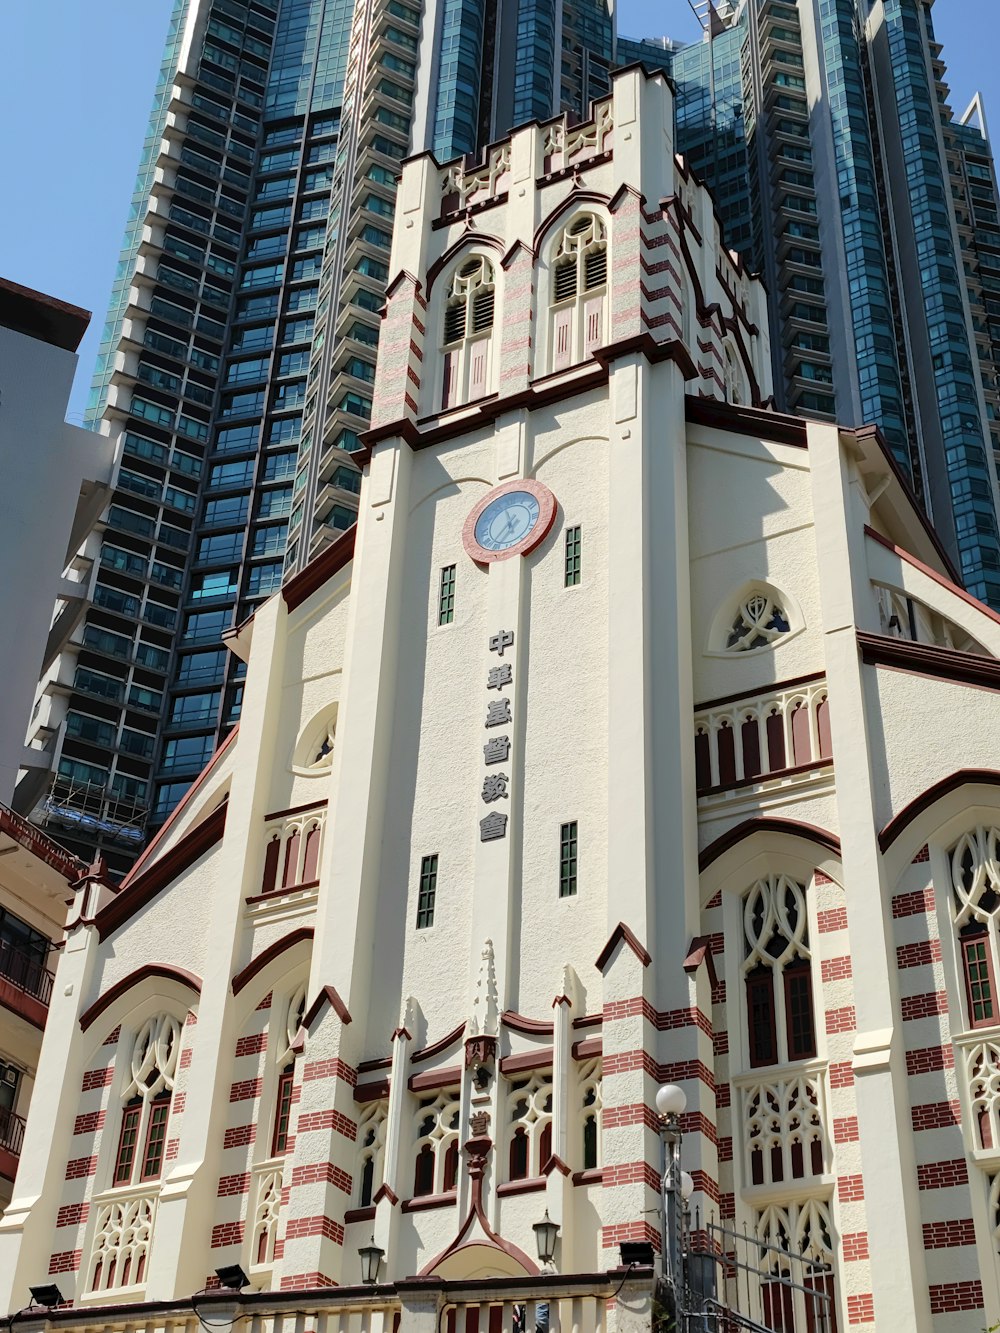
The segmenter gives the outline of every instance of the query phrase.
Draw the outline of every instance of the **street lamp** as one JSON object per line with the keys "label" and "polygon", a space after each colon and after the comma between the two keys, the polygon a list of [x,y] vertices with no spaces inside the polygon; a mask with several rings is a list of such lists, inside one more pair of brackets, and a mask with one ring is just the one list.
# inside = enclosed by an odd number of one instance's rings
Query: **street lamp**
{"label": "street lamp", "polygon": [[662,1151],[661,1158],[662,1226],[661,1232],[665,1279],[676,1288],[680,1285],[682,1269],[681,1244],[683,1197],[688,1197],[693,1190],[693,1181],[689,1175],[690,1188],[685,1196],[684,1183],[680,1165],[681,1137],[680,1118],[688,1104],[684,1089],[675,1084],[665,1084],[658,1089],[655,1098],[656,1109],[659,1114]]}
{"label": "street lamp", "polygon": [[553,1262],[559,1230],[559,1225],[551,1220],[546,1208],[543,1220],[533,1224],[539,1260],[544,1269]]}
{"label": "street lamp", "polygon": [[379,1268],[385,1252],[375,1243],[373,1235],[370,1244],[358,1248],[358,1253],[360,1258],[362,1283],[366,1285],[373,1286],[377,1284]]}

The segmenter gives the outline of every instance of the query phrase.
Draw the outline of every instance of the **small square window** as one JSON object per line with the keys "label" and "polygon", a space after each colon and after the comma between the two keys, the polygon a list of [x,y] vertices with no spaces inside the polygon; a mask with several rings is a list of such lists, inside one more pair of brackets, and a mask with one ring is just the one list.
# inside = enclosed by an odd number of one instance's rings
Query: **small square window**
{"label": "small square window", "polygon": [[454,619],[455,595],[456,565],[450,565],[441,569],[438,616],[438,625],[451,624]]}
{"label": "small square window", "polygon": [[578,825],[577,820],[561,824],[560,835],[560,869],[559,894],[560,898],[577,895],[578,847]]}
{"label": "small square window", "polygon": [[566,528],[565,539],[565,587],[580,585],[581,579],[581,529],[578,525]]}
{"label": "small square window", "polygon": [[418,929],[433,927],[438,865],[438,854],[422,857],[419,886],[417,918],[416,924]]}

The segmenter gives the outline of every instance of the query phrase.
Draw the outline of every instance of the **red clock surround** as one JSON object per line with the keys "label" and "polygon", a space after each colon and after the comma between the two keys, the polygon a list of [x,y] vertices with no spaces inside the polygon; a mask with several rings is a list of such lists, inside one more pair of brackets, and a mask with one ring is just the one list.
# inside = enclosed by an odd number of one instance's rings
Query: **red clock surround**
{"label": "red clock surround", "polygon": [[[541,543],[551,530],[557,511],[557,501],[552,492],[542,484],[532,479],[515,479],[494,487],[486,493],[469,514],[463,527],[462,539],[465,550],[471,559],[479,563],[489,563],[504,560],[520,555],[526,555]],[[527,492],[535,497],[539,505],[539,517],[531,531],[519,542],[501,551],[486,550],[476,539],[475,532],[479,518],[487,507],[499,498],[511,492]]]}

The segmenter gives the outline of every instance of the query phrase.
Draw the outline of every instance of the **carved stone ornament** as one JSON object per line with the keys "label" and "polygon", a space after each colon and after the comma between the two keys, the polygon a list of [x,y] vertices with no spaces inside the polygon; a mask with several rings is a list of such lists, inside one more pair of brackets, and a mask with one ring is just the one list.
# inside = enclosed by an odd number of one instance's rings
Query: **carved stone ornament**
{"label": "carved stone ornament", "polygon": [[490,1123],[490,1113],[484,1110],[473,1113],[470,1119],[471,1128],[475,1139],[483,1138],[487,1136]]}
{"label": "carved stone ornament", "polygon": [[474,1071],[483,1066],[492,1064],[496,1059],[497,1042],[495,1037],[485,1036],[474,1036],[467,1039],[465,1045],[465,1069]]}

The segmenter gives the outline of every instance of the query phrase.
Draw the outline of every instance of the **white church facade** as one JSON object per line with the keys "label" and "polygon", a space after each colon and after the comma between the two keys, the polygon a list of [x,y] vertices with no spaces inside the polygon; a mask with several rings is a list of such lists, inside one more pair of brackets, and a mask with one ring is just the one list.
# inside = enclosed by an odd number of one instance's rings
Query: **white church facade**
{"label": "white church facade", "polygon": [[[544,1300],[551,1329],[652,1328],[652,1274],[619,1268],[621,1243],[660,1244],[660,1125],[654,1099],[662,1083],[683,1088],[682,1166],[691,1175],[691,1227],[718,1238],[727,1228],[757,1237],[763,1286],[786,1250],[805,1257],[805,1284],[823,1292],[825,1324],[798,1286],[759,1296],[761,1318],[783,1333],[850,1328],[977,1333],[1000,1316],[1000,618],[963,593],[874,432],[805,422],[767,411],[769,353],[760,286],[722,246],[710,197],[674,158],[671,92],[663,77],[621,71],[591,122],[520,129],[475,168],[421,156],[404,165],[358,525],[231,635],[231,648],[248,662],[243,719],[117,893],[99,880],[79,890],[56,978],[13,1201],[0,1223],[0,1308],[26,1306],[29,1286],[54,1283],[63,1299],[51,1327],[149,1330],[198,1328],[191,1297],[217,1287],[216,1268],[239,1263],[250,1282],[244,1296],[202,1294],[207,1321],[255,1318],[260,1331],[512,1329],[521,1305]],[[541,1272],[534,1228],[545,1216],[559,1227],[554,1260]],[[377,1286],[363,1286],[359,1250],[372,1243],[382,1252]]]}

